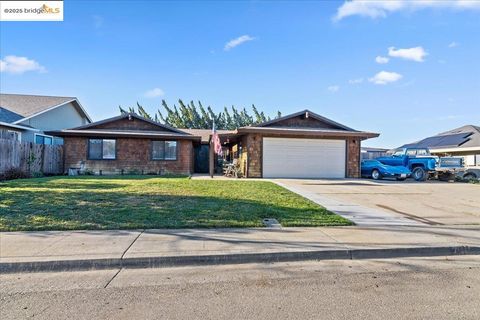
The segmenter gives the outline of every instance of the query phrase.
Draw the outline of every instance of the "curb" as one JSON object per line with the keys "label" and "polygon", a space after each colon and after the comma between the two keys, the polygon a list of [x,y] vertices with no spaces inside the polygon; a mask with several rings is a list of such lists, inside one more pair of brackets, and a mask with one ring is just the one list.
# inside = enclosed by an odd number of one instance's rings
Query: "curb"
{"label": "curb", "polygon": [[188,256],[173,256],[130,258],[70,260],[27,262],[0,263],[0,273],[43,272],[78,271],[128,268],[154,268],[188,266],[233,264],[254,263],[266,263],[313,260],[345,260],[368,259],[380,259],[410,257],[422,257],[468,255],[480,255],[480,247],[464,246],[450,246],[446,247],[408,247],[373,249],[348,249],[313,251],[258,253],[212,255]]}

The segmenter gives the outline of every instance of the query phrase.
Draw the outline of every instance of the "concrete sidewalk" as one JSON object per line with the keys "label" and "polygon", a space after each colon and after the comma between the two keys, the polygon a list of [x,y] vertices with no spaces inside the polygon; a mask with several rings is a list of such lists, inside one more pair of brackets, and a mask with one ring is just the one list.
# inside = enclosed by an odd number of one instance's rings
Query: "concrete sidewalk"
{"label": "concrete sidewalk", "polygon": [[466,247],[470,253],[480,252],[480,226],[431,227],[421,226],[400,226],[360,227],[295,228],[271,229],[260,228],[242,229],[206,229],[158,230],[76,231],[14,232],[0,233],[0,271],[8,272],[14,270],[46,271],[50,268],[60,270],[64,264],[65,269],[81,269],[114,267],[120,265],[133,267],[167,265],[257,262],[318,259],[350,259],[376,253],[378,257],[437,255],[446,255],[450,252],[463,253]]}

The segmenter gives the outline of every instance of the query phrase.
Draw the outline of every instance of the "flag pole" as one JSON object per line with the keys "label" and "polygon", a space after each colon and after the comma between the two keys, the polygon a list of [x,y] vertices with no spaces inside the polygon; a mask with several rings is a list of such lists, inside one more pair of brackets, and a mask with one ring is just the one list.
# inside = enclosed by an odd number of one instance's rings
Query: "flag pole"
{"label": "flag pole", "polygon": [[214,172],[214,159],[215,155],[214,148],[214,141],[215,123],[213,119],[212,131],[211,138],[210,137],[209,156],[209,169],[210,177],[213,178]]}

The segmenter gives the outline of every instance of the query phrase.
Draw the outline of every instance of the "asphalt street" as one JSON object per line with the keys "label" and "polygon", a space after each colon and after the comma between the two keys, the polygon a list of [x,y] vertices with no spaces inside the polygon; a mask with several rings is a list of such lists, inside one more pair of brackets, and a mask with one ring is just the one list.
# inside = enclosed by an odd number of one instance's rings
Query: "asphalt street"
{"label": "asphalt street", "polygon": [[235,319],[480,319],[480,256],[456,256],[448,257],[373,260],[340,260],[266,264],[257,264],[149,269],[132,269],[51,273],[7,274],[0,276],[0,316],[1,320],[14,319]]}

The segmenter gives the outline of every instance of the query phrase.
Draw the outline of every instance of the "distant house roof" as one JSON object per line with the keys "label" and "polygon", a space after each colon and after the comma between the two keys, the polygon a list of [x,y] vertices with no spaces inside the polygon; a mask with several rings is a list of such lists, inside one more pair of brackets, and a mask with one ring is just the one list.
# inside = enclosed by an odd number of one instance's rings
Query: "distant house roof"
{"label": "distant house roof", "polygon": [[418,148],[441,149],[470,148],[480,148],[480,127],[473,125],[467,125],[448,131],[440,133],[434,136],[428,137],[416,142],[403,145],[402,147]]}
{"label": "distant house roof", "polygon": [[14,123],[19,122],[34,116],[61,106],[72,101],[77,108],[77,110],[81,113],[91,122],[92,120],[75,97],[42,96],[36,95],[10,94],[0,94],[0,110],[0,121]]}

